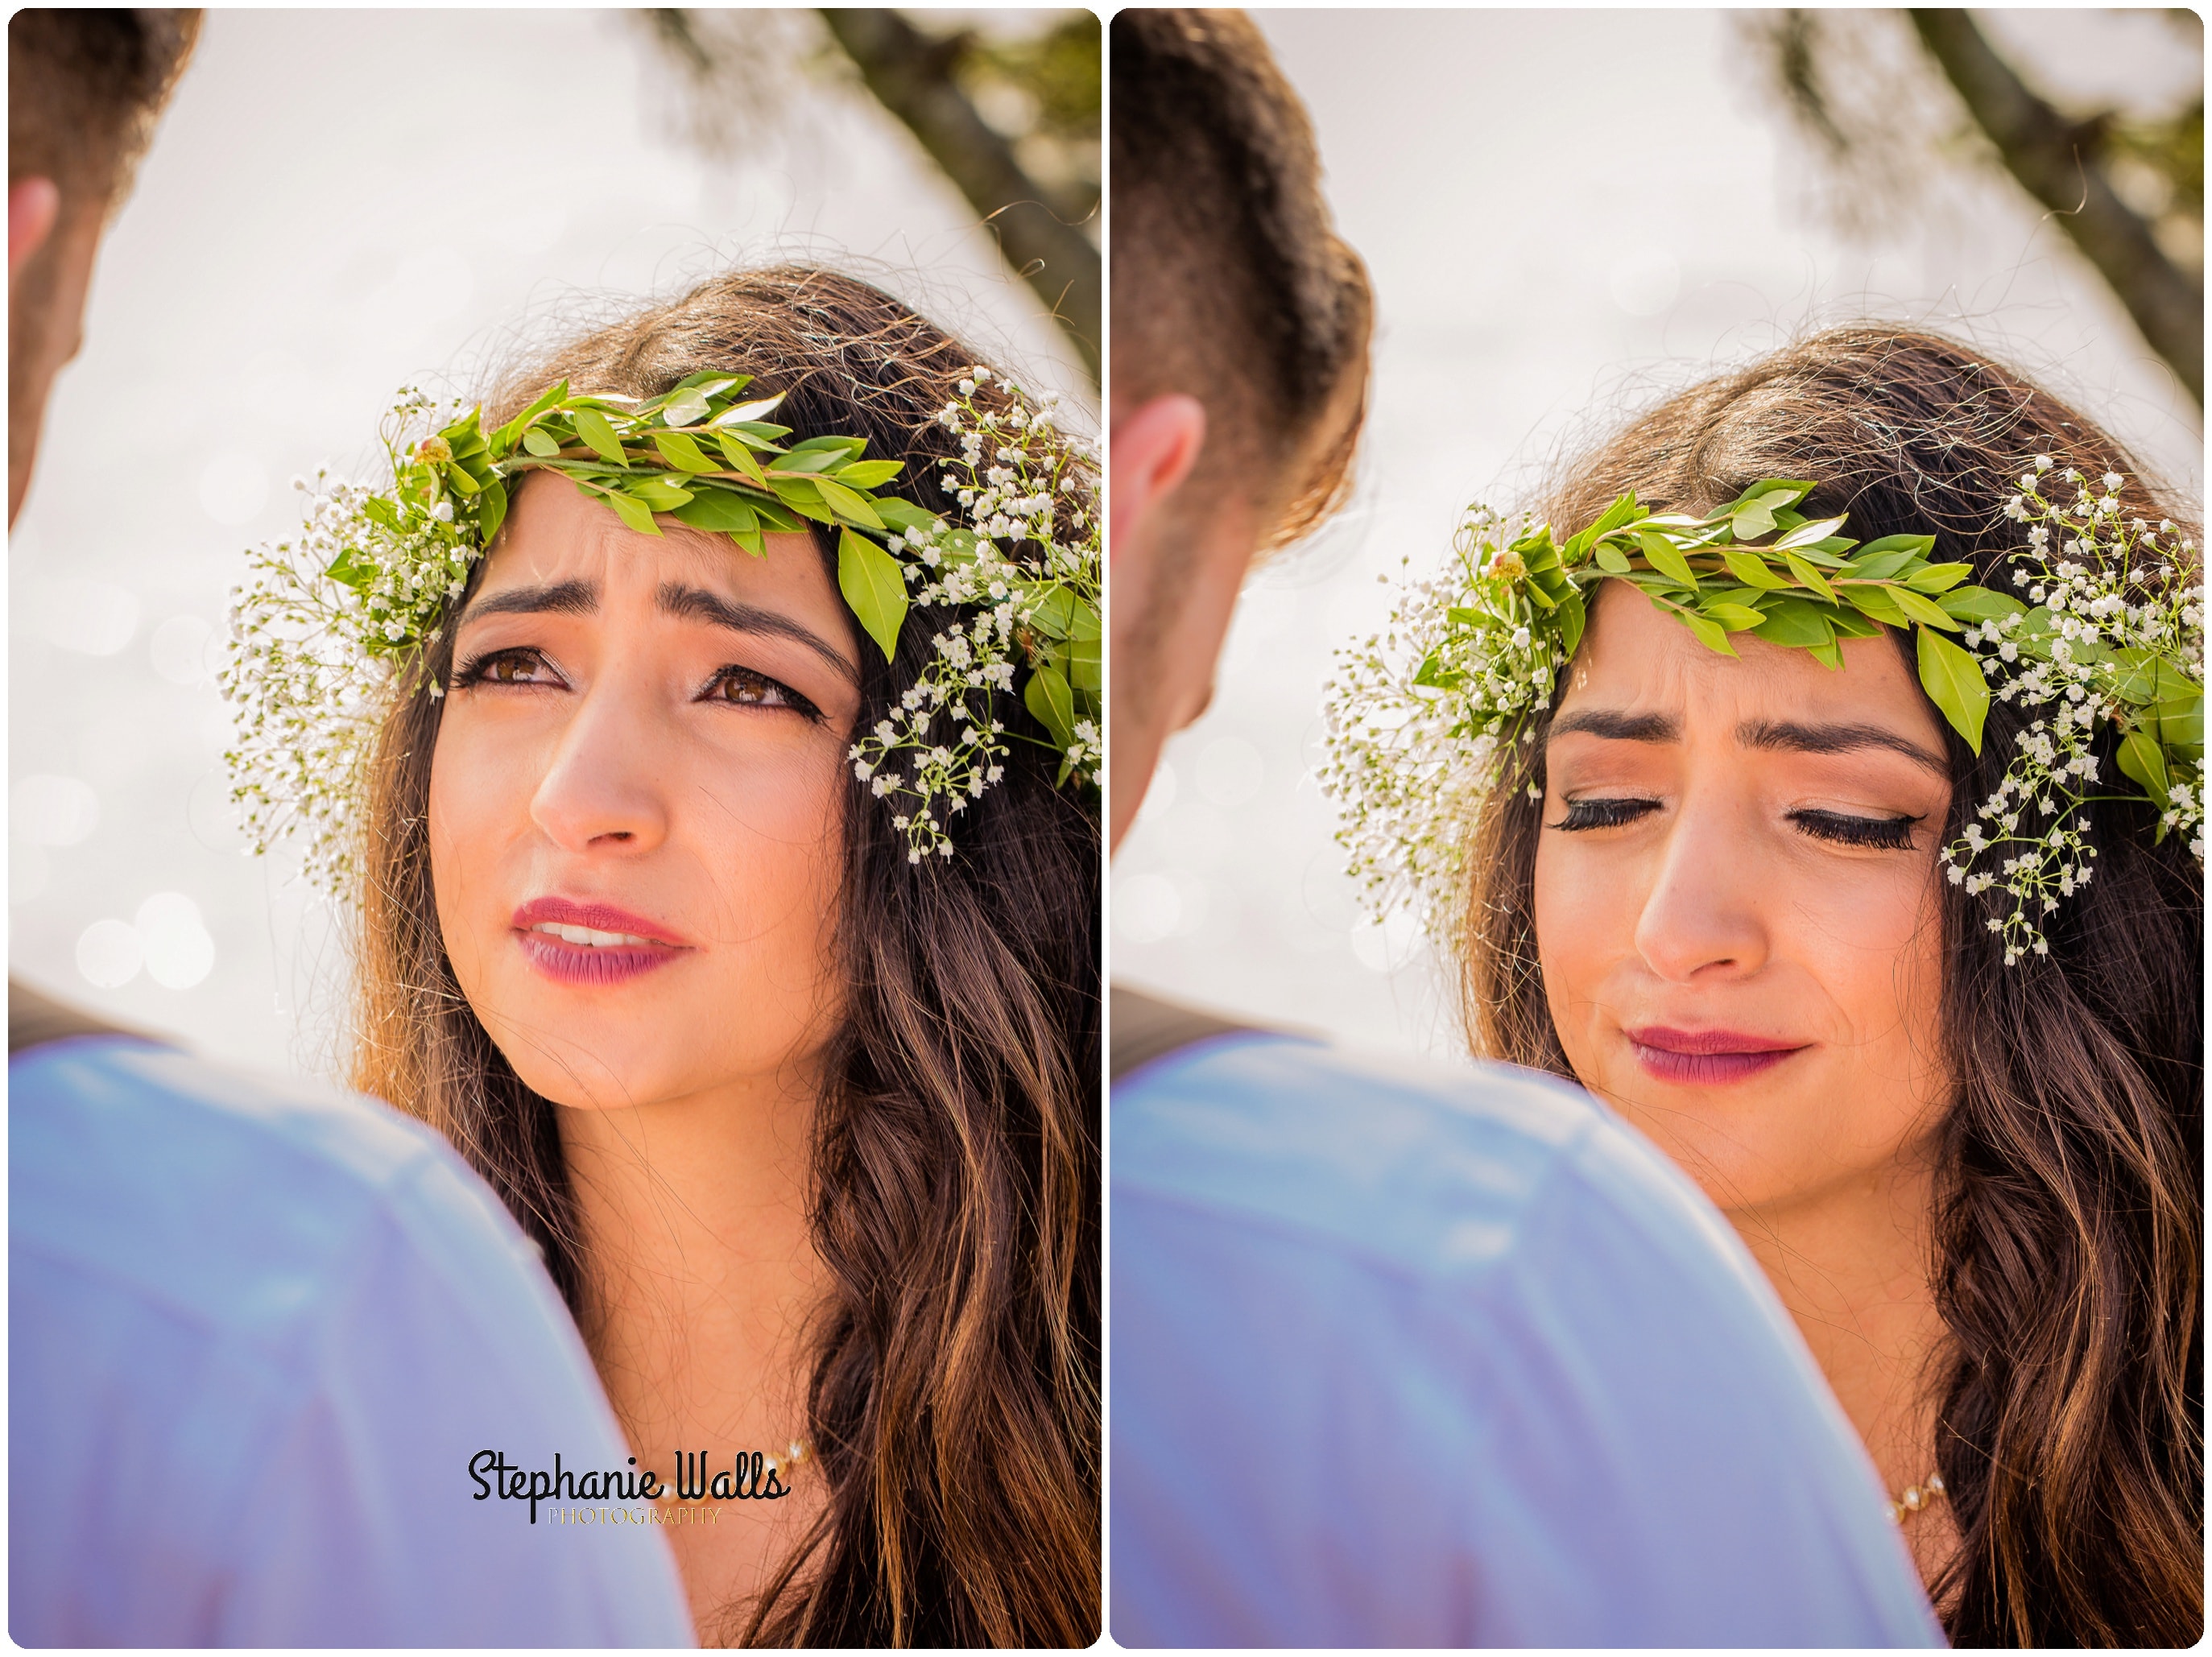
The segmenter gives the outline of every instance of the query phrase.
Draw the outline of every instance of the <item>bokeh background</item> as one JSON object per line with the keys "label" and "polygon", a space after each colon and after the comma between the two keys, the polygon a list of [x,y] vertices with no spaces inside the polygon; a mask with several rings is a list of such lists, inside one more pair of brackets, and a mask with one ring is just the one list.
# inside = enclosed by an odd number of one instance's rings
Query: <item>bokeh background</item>
{"label": "bokeh background", "polygon": [[[1468,500],[1506,506],[1533,476],[1638,405],[1820,325],[1869,317],[1930,325],[2013,361],[2098,416],[2152,469],[2202,496],[2203,425],[2187,375],[2157,351],[2116,292],[2003,161],[1903,12],[1260,11],[1255,14],[1313,115],[1339,230],[1366,258],[1379,299],[1372,394],[1357,497],[1344,518],[1249,583],[1207,717],[1176,739],[1113,871],[1114,976],[1202,1004],[1376,1045],[1452,1055],[1460,1041],[1436,965],[1407,923],[1364,920],[1331,838],[1336,817],[1315,786],[1321,688],[1335,648],[1379,627],[1389,605],[1378,574],[1441,557]],[[2201,386],[2203,26],[2189,13],[2040,11],[1972,14],[1996,56],[2066,124],[2067,153],[2086,155],[2194,292]]]}
{"label": "bokeh background", "polygon": [[246,856],[221,762],[230,719],[213,682],[243,548],[295,526],[301,501],[289,481],[324,464],[357,476],[373,457],[378,418],[402,383],[465,392],[485,370],[628,301],[670,294],[726,264],[788,257],[830,262],[882,284],[1096,420],[1099,26],[1091,15],[1027,11],[671,12],[216,10],[101,255],[80,357],[58,381],[35,484],[9,543],[9,968],[107,1017],[185,1035],[203,1053],[273,1067],[327,1071],[338,1048],[346,973],[331,916],[284,855]]}

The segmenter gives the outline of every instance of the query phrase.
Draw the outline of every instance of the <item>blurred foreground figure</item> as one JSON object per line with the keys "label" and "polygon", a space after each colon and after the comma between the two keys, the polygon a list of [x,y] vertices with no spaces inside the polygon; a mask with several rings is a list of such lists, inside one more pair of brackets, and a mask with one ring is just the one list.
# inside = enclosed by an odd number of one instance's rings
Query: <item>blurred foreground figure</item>
{"label": "blurred foreground figure", "polygon": [[[367,1099],[233,1073],[9,986],[9,1632],[21,1645],[689,1645],[691,1630],[665,1539],[646,1529],[554,1527],[556,1508],[505,1499],[470,1474],[480,1451],[530,1472],[624,1470],[628,1455],[573,1326],[532,1248],[489,1191],[434,1133]],[[10,522],[26,495],[48,389],[75,350],[98,241],[198,33],[192,12],[26,10],[9,21]]]}
{"label": "blurred foreground figure", "polygon": [[[1723,1218],[1690,1183],[1587,1095],[1527,1071],[1389,1068],[1121,991],[1114,998],[1111,1632],[1127,1645],[1936,1645],[1942,1639],[1868,1460],[1778,1301]],[[1111,23],[1114,355],[1110,506],[1113,820],[1116,841],[1134,816],[1166,737],[1202,713],[1240,585],[1255,554],[1318,523],[1342,492],[1364,410],[1370,296],[1360,262],[1331,232],[1308,119],[1249,21],[1235,12],[1123,11]]]}

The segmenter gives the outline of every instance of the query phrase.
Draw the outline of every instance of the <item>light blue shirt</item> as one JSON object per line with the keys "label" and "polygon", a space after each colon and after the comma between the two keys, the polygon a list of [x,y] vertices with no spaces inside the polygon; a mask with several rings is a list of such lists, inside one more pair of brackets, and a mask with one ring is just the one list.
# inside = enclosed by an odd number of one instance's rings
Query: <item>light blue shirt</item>
{"label": "light blue shirt", "polygon": [[623,1523],[559,1525],[548,1505],[476,1496],[470,1459],[491,1448],[520,1468],[628,1469],[628,1453],[572,1323],[531,1246],[483,1183],[425,1126],[362,1098],[240,1074],[156,1046],[112,1038],[76,1038],[29,1049],[9,1064],[9,1632],[21,1645],[690,1645],[691,1629],[665,1533]]}
{"label": "light blue shirt", "polygon": [[1360,1060],[1308,1043],[1249,1035],[1212,1039],[1143,1067],[1115,1087],[1112,1102],[1110,1630],[1125,1645],[1929,1646],[1942,1640],[1869,1460],[1770,1286],[1717,1210],[1641,1138],[1577,1089],[1501,1067],[1470,1076]]}

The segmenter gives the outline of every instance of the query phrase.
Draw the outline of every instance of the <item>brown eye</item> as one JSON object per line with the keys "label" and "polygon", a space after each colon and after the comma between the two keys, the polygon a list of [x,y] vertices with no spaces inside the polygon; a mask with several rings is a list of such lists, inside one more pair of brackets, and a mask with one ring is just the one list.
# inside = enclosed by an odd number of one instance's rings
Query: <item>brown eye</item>
{"label": "brown eye", "polygon": [[752,670],[733,666],[723,669],[710,683],[702,700],[718,701],[741,706],[791,709],[811,719],[818,717],[817,711],[808,700],[776,681]]}
{"label": "brown eye", "polygon": [[520,652],[511,652],[496,658],[485,665],[482,677],[489,682],[508,683],[534,683],[542,665],[535,657]]}
{"label": "brown eye", "polygon": [[474,659],[458,670],[453,678],[456,689],[481,684],[540,685],[561,683],[557,674],[535,649],[512,649],[496,652]]}

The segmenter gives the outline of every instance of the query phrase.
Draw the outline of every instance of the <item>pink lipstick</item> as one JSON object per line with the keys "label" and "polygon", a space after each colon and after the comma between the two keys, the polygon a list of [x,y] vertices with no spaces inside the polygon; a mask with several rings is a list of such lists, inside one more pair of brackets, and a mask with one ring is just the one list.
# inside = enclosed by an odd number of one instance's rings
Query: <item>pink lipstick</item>
{"label": "pink lipstick", "polygon": [[547,895],[530,901],[515,911],[511,922],[523,952],[534,968],[560,982],[578,985],[603,985],[625,981],[665,964],[692,947],[663,926],[611,905]]}
{"label": "pink lipstick", "polygon": [[1744,1080],[1772,1069],[1794,1054],[1806,1050],[1809,1045],[1723,1029],[1686,1031],[1664,1027],[1647,1027],[1623,1031],[1642,1066],[1656,1080],[1691,1085],[1715,1085]]}

